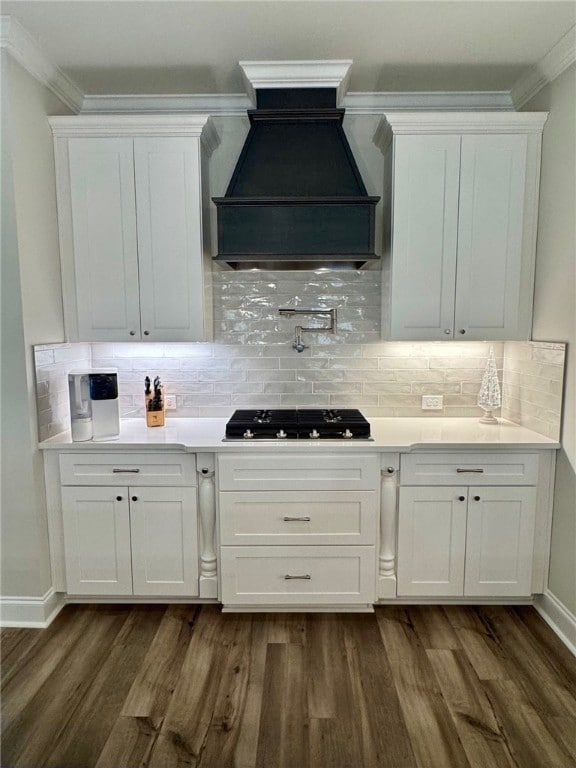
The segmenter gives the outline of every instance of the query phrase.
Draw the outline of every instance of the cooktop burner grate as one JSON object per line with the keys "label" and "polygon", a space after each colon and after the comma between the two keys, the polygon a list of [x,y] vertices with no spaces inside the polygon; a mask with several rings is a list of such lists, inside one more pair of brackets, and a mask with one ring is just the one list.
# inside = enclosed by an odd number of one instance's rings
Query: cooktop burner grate
{"label": "cooktop burner grate", "polygon": [[235,411],[226,426],[225,440],[273,439],[340,439],[345,440],[370,439],[370,425],[358,409],[243,409]]}

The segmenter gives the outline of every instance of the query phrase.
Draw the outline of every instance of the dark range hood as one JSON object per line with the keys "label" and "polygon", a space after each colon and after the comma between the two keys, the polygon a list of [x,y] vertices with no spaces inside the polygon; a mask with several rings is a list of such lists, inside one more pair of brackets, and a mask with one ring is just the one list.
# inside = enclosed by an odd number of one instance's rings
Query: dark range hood
{"label": "dark range hood", "polygon": [[225,196],[212,199],[217,207],[218,231],[218,253],[215,259],[236,268],[314,268],[320,266],[346,266],[358,268],[370,260],[377,259],[374,248],[375,208],[379,198],[368,195],[342,127],[344,109],[336,108],[337,88],[264,88],[256,90],[256,109],[248,110],[251,127]]}

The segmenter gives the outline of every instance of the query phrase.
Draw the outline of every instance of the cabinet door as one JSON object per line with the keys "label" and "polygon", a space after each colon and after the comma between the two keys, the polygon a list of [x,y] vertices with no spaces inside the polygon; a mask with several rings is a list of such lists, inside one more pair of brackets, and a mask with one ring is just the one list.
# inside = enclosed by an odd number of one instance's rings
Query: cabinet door
{"label": "cabinet door", "polygon": [[452,135],[408,136],[396,136],[394,146],[394,169],[393,258],[391,282],[391,339],[403,339],[443,340],[453,335],[456,266],[460,137]]}
{"label": "cabinet door", "polygon": [[147,138],[134,139],[140,279],[142,338],[149,341],[200,341],[204,340],[202,252],[199,139],[181,137]]}
{"label": "cabinet door", "polygon": [[399,501],[398,548],[398,596],[458,596],[463,594],[466,532],[466,511],[467,489],[454,487],[405,487],[400,489]]}
{"label": "cabinet door", "polygon": [[133,146],[132,139],[112,138],[70,138],[69,144],[70,188],[73,227],[74,261],[79,338],[83,341],[129,341],[140,337],[139,286],[137,255]]}
{"label": "cabinet door", "polygon": [[469,489],[466,559],[465,594],[472,596],[527,596],[531,594],[531,587],[536,499],[536,489],[531,487],[478,487]]}
{"label": "cabinet door", "polygon": [[161,488],[139,487],[130,489],[130,500],[132,543],[132,569],[135,595],[198,596],[198,546],[196,488]]}
{"label": "cabinet door", "polygon": [[527,135],[469,135],[462,138],[458,240],[458,258],[455,333],[456,338],[502,340],[527,338],[528,329],[519,329],[524,205],[527,147]]}
{"label": "cabinet door", "polygon": [[127,488],[87,487],[62,487],[62,500],[67,593],[77,595],[132,595],[132,581],[130,551],[130,526],[128,492]]}

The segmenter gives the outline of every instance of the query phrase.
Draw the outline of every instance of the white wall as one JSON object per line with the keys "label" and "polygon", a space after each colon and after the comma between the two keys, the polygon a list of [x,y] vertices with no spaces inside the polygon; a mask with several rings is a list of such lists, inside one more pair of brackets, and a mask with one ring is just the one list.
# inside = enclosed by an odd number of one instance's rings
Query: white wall
{"label": "white wall", "polygon": [[1,593],[12,596],[41,596],[50,588],[50,574],[42,459],[37,447],[36,395],[32,345],[40,341],[63,341],[63,320],[56,213],[54,164],[51,133],[46,118],[47,114],[66,114],[68,109],[6,54],[2,52],[2,314],[2,509],[1,513],[2,569]]}
{"label": "white wall", "polygon": [[576,64],[570,67],[523,108],[534,111],[548,110],[550,114],[544,130],[534,305],[533,339],[568,342],[562,437],[562,448],[558,455],[555,492],[549,588],[572,613],[576,614],[576,316],[575,311],[576,285]]}

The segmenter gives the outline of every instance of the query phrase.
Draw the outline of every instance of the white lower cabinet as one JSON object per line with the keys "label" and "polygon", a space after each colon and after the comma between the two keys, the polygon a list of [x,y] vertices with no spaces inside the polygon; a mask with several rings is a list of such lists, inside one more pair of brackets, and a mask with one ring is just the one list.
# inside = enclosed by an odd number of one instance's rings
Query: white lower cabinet
{"label": "white lower cabinet", "polygon": [[532,487],[481,486],[475,487],[420,486],[400,488],[398,536],[398,596],[434,596],[515,597],[530,596],[531,588],[536,502],[536,489]]}
{"label": "white lower cabinet", "polygon": [[287,456],[232,454],[219,457],[219,503],[221,578],[221,598],[225,606],[259,609],[288,606],[369,607],[376,599],[376,548],[380,477],[379,456],[368,454],[338,455],[293,455]]}
{"label": "white lower cabinet", "polygon": [[62,486],[63,527],[67,592],[74,595],[198,596],[198,535],[196,489],[187,487],[116,487]]}

